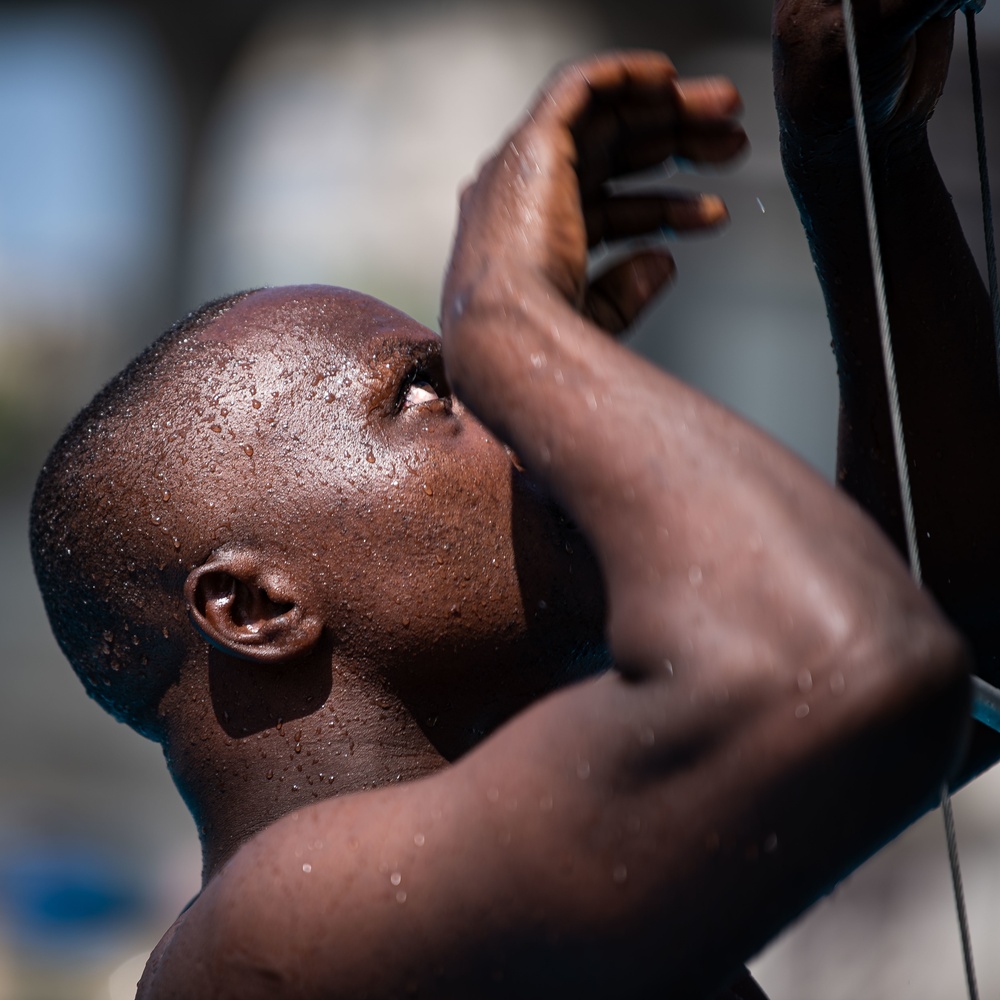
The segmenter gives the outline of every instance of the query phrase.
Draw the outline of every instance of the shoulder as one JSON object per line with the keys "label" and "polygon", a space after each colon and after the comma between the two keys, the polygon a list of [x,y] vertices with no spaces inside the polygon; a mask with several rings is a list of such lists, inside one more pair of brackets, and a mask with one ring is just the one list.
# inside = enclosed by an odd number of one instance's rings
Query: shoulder
{"label": "shoulder", "polygon": [[171,942],[177,930],[181,925],[193,906],[197,905],[197,896],[182,912],[162,937],[150,955],[137,986],[136,1000],[148,1000],[156,995],[154,986],[161,961]]}

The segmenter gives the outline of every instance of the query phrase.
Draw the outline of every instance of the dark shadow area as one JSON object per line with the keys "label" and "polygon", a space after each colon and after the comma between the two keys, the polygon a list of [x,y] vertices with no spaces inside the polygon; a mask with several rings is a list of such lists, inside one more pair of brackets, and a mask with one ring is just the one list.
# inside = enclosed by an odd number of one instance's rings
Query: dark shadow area
{"label": "dark shadow area", "polygon": [[243,738],[311,714],[326,704],[332,689],[331,660],[334,639],[326,635],[312,655],[290,664],[268,665],[237,659],[212,648],[209,660],[209,682],[213,708],[217,719],[227,735],[233,738]]}

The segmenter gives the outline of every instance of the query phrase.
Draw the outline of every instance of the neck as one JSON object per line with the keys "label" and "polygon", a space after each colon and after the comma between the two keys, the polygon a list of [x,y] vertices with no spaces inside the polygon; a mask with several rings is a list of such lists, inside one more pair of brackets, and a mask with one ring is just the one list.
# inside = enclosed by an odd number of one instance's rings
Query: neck
{"label": "neck", "polygon": [[[332,686],[320,705],[309,712],[270,720],[268,725],[241,733],[239,720],[220,706],[224,699],[214,683],[219,671],[210,666],[206,673],[213,677],[208,698],[192,697],[183,681],[172,694],[175,704],[162,706],[165,717],[172,720],[164,747],[169,768],[197,823],[203,851],[203,884],[207,884],[231,856],[253,836],[288,813],[327,798],[423,777],[444,765],[445,759],[437,752],[400,698],[353,672],[334,668]],[[272,691],[258,689],[258,695],[274,704]]]}

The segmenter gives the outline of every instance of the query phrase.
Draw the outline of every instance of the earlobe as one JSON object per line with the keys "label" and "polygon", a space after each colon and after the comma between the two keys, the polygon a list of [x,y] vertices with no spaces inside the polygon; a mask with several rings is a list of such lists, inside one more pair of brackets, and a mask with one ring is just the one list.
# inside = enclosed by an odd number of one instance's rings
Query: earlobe
{"label": "earlobe", "polygon": [[265,663],[278,663],[300,657],[311,651],[319,641],[323,628],[322,619],[304,609],[299,589],[285,572],[276,570],[270,562],[255,552],[215,552],[207,562],[191,571],[185,583],[185,596],[193,625],[206,641],[227,654],[243,659]]}

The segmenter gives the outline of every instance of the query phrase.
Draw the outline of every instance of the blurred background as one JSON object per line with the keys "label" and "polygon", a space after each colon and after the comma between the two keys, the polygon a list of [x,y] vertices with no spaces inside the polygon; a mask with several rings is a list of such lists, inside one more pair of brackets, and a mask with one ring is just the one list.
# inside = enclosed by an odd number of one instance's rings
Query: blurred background
{"label": "blurred background", "polygon": [[[115,723],[86,698],[49,634],[27,557],[26,516],[33,478],[61,427],[121,365],[171,322],[208,298],[248,286],[314,281],[345,285],[378,295],[435,327],[439,285],[455,218],[456,192],[555,63],[602,47],[638,45],[667,49],[684,74],[727,71],[744,90],[753,154],[740,171],[698,180],[727,196],[733,223],[723,239],[679,244],[680,284],[636,333],[636,348],[768,428],[829,477],[834,464],[836,388],[823,305],[778,159],[769,67],[769,0],[516,2],[313,4],[259,0],[90,3],[0,3],[0,762],[0,1000],[117,1000],[132,996],[146,954],[199,885],[200,856],[194,828],[168,778],[158,748]],[[773,1000],[961,996],[962,975],[939,816],[908,832],[812,912],[754,964]],[[1000,786],[988,775],[959,796],[956,805],[968,896],[984,995],[1000,990],[1000,953],[989,945],[1000,915]],[[960,43],[949,93],[935,123],[939,158],[976,247],[982,242],[965,57]],[[1000,156],[1000,2],[979,19],[991,135]]]}

